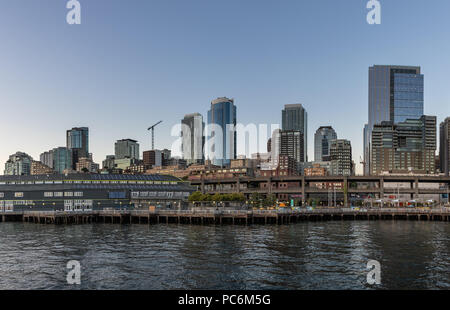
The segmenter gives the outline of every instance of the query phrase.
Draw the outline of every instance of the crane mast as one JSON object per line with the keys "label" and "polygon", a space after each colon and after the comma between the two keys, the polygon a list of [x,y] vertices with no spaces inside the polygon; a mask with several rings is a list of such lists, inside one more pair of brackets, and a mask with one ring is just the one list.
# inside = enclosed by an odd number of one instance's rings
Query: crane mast
{"label": "crane mast", "polygon": [[163,122],[161,121],[159,121],[159,122],[149,127],[148,130],[149,132],[151,129],[151,140],[152,150],[154,150],[154,128],[161,123]]}

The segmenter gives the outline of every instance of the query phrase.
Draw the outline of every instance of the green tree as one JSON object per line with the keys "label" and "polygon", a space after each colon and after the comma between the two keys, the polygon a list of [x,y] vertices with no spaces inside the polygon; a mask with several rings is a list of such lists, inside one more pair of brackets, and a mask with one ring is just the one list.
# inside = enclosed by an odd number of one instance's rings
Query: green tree
{"label": "green tree", "polygon": [[245,201],[245,195],[241,193],[235,193],[230,195],[230,201]]}
{"label": "green tree", "polygon": [[189,202],[196,202],[203,201],[204,197],[205,198],[203,194],[201,192],[197,191],[195,192],[193,192],[188,198]]}
{"label": "green tree", "polygon": [[250,203],[255,206],[261,206],[262,200],[263,200],[263,196],[259,193],[252,193],[249,198]]}
{"label": "green tree", "polygon": [[216,202],[223,201],[224,196],[221,194],[217,193],[213,195],[212,194],[211,200]]}
{"label": "green tree", "polygon": [[274,206],[276,204],[276,200],[277,200],[275,195],[274,194],[270,194],[264,199],[263,204],[263,205],[267,207]]}

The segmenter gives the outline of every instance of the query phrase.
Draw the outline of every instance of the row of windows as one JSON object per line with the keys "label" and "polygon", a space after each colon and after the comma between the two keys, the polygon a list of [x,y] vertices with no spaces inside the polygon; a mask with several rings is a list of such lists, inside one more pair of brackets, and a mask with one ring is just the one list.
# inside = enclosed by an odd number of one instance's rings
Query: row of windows
{"label": "row of windows", "polygon": [[185,197],[189,196],[189,192],[132,192],[131,195],[132,198],[139,198],[162,197],[166,198],[181,197]]}
{"label": "row of windows", "polygon": [[83,196],[83,192],[44,192],[44,197],[70,197],[74,196],[77,197],[81,197]]}
{"label": "row of windows", "polygon": [[27,205],[32,205],[35,203],[31,200],[5,200],[7,201],[0,200],[0,207],[5,207],[3,206],[9,207],[7,206],[22,205],[20,206]]}
{"label": "row of windows", "polygon": [[[77,197],[81,197],[83,196],[83,192],[44,192],[44,197],[70,197],[74,196]],[[14,195],[15,198],[22,198],[24,197],[24,193],[22,192],[15,192]],[[3,192],[0,193],[0,198],[4,198],[5,196]]]}
{"label": "row of windows", "polygon": [[122,181],[114,180],[69,180],[65,181],[18,181],[0,182],[0,185],[19,185],[17,184],[26,185],[30,185],[51,184],[170,184],[175,185],[179,183],[176,181],[152,181],[130,180],[120,180]]}

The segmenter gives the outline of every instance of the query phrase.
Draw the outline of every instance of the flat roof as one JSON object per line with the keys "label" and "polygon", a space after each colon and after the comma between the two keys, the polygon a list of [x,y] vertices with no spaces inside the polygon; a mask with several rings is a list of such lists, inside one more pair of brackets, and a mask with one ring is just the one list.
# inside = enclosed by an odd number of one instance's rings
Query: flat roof
{"label": "flat roof", "polygon": [[60,180],[62,181],[67,180],[119,180],[156,181],[182,181],[178,178],[173,176],[165,175],[140,175],[118,174],[99,174],[77,173],[71,174],[59,174],[37,175],[23,175],[19,176],[13,175],[0,175],[0,182],[17,181],[43,181],[47,180],[51,181]]}

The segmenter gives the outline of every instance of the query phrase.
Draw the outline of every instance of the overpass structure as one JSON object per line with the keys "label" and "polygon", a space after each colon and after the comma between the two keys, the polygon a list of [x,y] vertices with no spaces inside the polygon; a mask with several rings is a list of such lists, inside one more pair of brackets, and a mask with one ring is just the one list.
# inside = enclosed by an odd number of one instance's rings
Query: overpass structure
{"label": "overpass structure", "polygon": [[283,200],[298,199],[303,205],[310,197],[326,197],[334,194],[335,200],[344,203],[353,198],[363,199],[367,198],[380,199],[398,199],[402,196],[412,200],[432,195],[443,197],[448,197],[450,185],[450,177],[438,175],[417,176],[409,175],[397,176],[302,176],[270,177],[246,177],[222,179],[208,179],[202,178],[190,181],[192,186],[196,187],[198,191],[206,194],[225,193],[242,193],[248,197],[255,192],[266,196],[273,194],[279,199]]}

